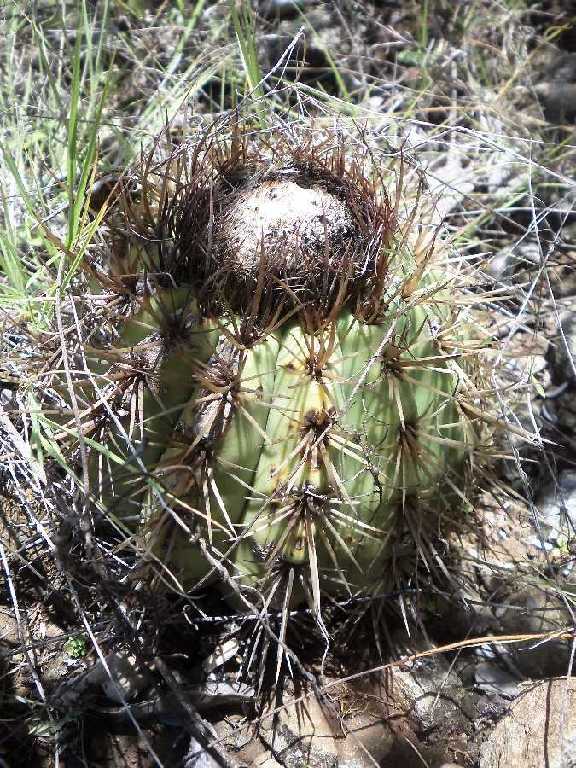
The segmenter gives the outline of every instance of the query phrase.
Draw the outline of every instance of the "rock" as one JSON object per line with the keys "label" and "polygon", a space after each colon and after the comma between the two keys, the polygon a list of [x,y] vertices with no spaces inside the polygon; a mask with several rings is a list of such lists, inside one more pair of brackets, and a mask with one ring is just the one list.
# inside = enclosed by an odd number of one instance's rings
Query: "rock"
{"label": "rock", "polygon": [[514,248],[507,247],[497,252],[486,264],[486,273],[496,281],[504,281],[509,282],[513,275],[515,269],[516,263],[514,255]]}
{"label": "rock", "polygon": [[576,54],[569,52],[557,52],[551,59],[544,73],[544,80],[536,84],[534,89],[543,109],[544,115],[549,122],[559,124],[573,123],[576,119]]}
{"label": "rock", "polygon": [[559,432],[569,435],[573,435],[576,431],[576,395],[574,385],[564,387],[558,390],[553,400],[548,400],[546,404],[546,413],[550,422],[554,425],[555,429],[554,436],[559,444],[562,444],[562,438]]}
{"label": "rock", "polygon": [[295,19],[300,18],[300,15],[308,4],[305,0],[264,0],[260,5],[260,12],[264,18],[278,21],[288,19]]}
{"label": "rock", "polygon": [[105,659],[112,678],[108,675],[103,666],[100,673],[102,677],[102,689],[108,698],[119,703],[136,698],[151,682],[151,676],[148,670],[142,668],[133,655],[111,654]]}
{"label": "rock", "polygon": [[265,715],[260,722],[257,738],[238,746],[237,738],[245,733],[245,723],[241,718],[235,728],[231,728],[230,717],[216,726],[218,738],[242,765],[291,768],[371,768],[375,765],[401,765],[406,768],[421,768],[423,758],[430,765],[436,766],[458,755],[466,755],[467,760],[478,756],[471,742],[474,721],[478,713],[470,702],[475,697],[464,691],[459,680],[442,656],[438,655],[414,666],[412,671],[392,667],[381,675],[373,675],[348,683],[326,679],[326,701],[321,703],[312,695],[295,705],[289,704],[273,718]]}
{"label": "rock", "polygon": [[[500,608],[495,608],[495,614],[499,621],[499,634],[534,634],[550,632],[572,628],[573,620],[558,598],[551,594],[533,587],[528,588],[499,598]],[[508,646],[506,652],[516,668],[526,677],[537,678],[566,674],[569,664],[571,652],[571,641],[554,639],[552,640],[536,640]]]}
{"label": "rock", "polygon": [[188,753],[185,758],[183,768],[219,768],[219,763],[205,750],[201,746],[197,740],[193,737],[191,737]]}
{"label": "rock", "polygon": [[546,358],[550,371],[552,386],[546,393],[547,398],[546,403],[549,420],[560,430],[571,435],[576,429],[576,321],[572,315],[563,315],[560,320],[560,328],[554,340],[550,344],[546,354]]}
{"label": "rock", "polygon": [[551,80],[569,82],[576,82],[576,53],[564,51],[551,51],[552,55],[551,59],[545,70],[545,80]]}
{"label": "rock", "polygon": [[476,687],[486,693],[495,694],[508,698],[514,698],[519,694],[518,681],[516,677],[493,661],[483,661],[474,667],[474,683]]}
{"label": "rock", "polygon": [[10,406],[15,399],[15,393],[13,389],[6,387],[2,387],[0,390],[0,406],[6,406],[6,407]]}
{"label": "rock", "polygon": [[[273,68],[282,59],[282,76],[285,81],[297,81],[313,87],[319,87],[333,94],[340,94],[340,77],[349,90],[354,84],[354,77],[344,66],[340,71],[337,79],[329,52],[333,49],[334,34],[338,35],[340,23],[331,3],[311,3],[307,1],[296,0],[296,4],[302,7],[306,19],[305,34],[298,34],[303,26],[303,17],[301,11],[296,9],[296,15],[290,14],[290,8],[286,0],[265,0],[263,10],[269,14],[268,19],[274,23],[273,32],[259,36],[261,61],[265,72]],[[351,48],[343,36],[341,40],[341,63],[346,60]],[[284,54],[290,49],[288,57]],[[294,10],[295,4],[290,4]]]}
{"label": "rock", "polygon": [[438,768],[461,768],[461,766],[455,763],[444,763]]}
{"label": "rock", "polygon": [[567,383],[572,384],[576,383],[576,320],[572,314],[561,316],[561,332],[559,331],[553,343],[551,343],[546,354],[546,359],[550,368],[552,383],[557,386],[561,386]]}
{"label": "rock", "polygon": [[382,761],[390,752],[396,740],[392,730],[382,718],[363,714],[354,717],[354,722],[346,722],[346,728],[352,735],[347,738],[339,723],[312,697],[300,706],[289,707],[280,714],[277,721],[266,720],[261,727],[260,738],[264,745],[281,765],[287,768],[344,768],[368,768]]}
{"label": "rock", "polygon": [[9,609],[5,606],[0,607],[0,644],[5,643],[17,646],[20,640],[19,630],[17,621],[13,614],[13,610]]}
{"label": "rock", "polygon": [[525,768],[573,768],[576,764],[576,679],[547,681],[536,686],[515,700],[508,713],[498,724],[481,748],[480,768],[513,768],[518,765]]}
{"label": "rock", "polygon": [[411,671],[395,669],[387,675],[382,686],[397,711],[409,713],[418,731],[422,733],[436,733],[435,741],[448,741],[454,736],[464,736],[470,729],[470,724],[476,713],[476,704],[474,698],[461,686],[461,681],[442,656],[438,655],[417,661]]}
{"label": "rock", "polygon": [[509,393],[508,398],[502,398],[502,420],[511,425],[511,430],[503,435],[507,458],[502,459],[499,471],[513,488],[524,493],[527,484],[532,478],[539,483],[538,476],[543,468],[541,452],[543,445],[540,434],[544,421],[542,415],[543,400],[541,396],[549,384],[549,373],[545,357],[548,345],[545,339],[537,334],[528,333],[515,329],[512,323],[506,331],[512,333],[505,341],[505,353],[502,357],[498,372],[499,385]]}
{"label": "rock", "polygon": [[[489,632],[493,622],[493,615],[489,604],[479,586],[471,581],[466,586],[451,593],[437,596],[432,606],[427,625],[434,637],[440,637],[444,641],[457,640],[466,635],[484,635]],[[476,575],[472,571],[472,578]]]}
{"label": "rock", "polygon": [[542,493],[538,503],[540,529],[537,533],[540,546],[548,542],[558,547],[565,547],[573,537],[576,530],[576,470],[564,470],[560,473],[557,481],[548,485]]}
{"label": "rock", "polygon": [[538,243],[530,240],[525,240],[512,246],[508,246],[502,249],[489,259],[486,266],[486,272],[495,280],[510,283],[518,271],[527,267],[539,266],[541,261],[540,247]]}
{"label": "rock", "polygon": [[[184,755],[185,743],[183,738],[179,738],[173,729],[161,729],[156,725],[151,729],[142,728],[139,733],[134,729],[124,733],[111,732],[98,718],[83,720],[81,739],[83,754],[89,755],[89,762],[80,758],[78,746],[79,737],[64,741],[60,764],[69,768],[79,768],[82,764],[102,768],[155,768],[159,766],[184,768]],[[55,763],[46,761],[33,761],[36,768],[48,768]],[[154,748],[155,755],[151,754],[150,746]]]}
{"label": "rock", "polygon": [[535,87],[535,91],[542,106],[545,118],[551,123],[561,125],[570,124],[576,122],[576,83],[570,83],[560,80],[538,83]]}
{"label": "rock", "polygon": [[152,676],[149,670],[140,665],[133,655],[118,653],[110,653],[105,659],[109,673],[100,659],[95,665],[80,674],[65,681],[55,693],[54,700],[59,702],[61,706],[71,707],[76,706],[78,701],[91,689],[99,686],[106,696],[113,701],[121,704],[134,699],[152,683]]}
{"label": "rock", "polygon": [[434,221],[438,223],[442,222],[447,214],[461,205],[463,200],[474,191],[475,182],[474,173],[470,164],[466,168],[462,163],[461,158],[455,153],[447,153],[438,158],[436,153],[435,160],[428,167],[428,181],[429,187],[428,192],[435,201]]}

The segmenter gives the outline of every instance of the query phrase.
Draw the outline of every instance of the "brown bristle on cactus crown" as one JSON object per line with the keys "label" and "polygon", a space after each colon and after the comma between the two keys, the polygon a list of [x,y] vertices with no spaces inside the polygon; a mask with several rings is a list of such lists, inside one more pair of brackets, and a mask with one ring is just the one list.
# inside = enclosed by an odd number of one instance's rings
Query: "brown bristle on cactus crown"
{"label": "brown bristle on cactus crown", "polygon": [[[150,158],[143,164],[141,180],[124,185],[121,203],[125,215],[119,218],[120,229],[130,228],[133,248],[139,240],[146,253],[147,270],[158,279],[164,274],[179,283],[194,284],[199,300],[211,313],[219,314],[228,310],[253,313],[257,297],[259,318],[271,317],[280,308],[309,309],[309,318],[326,318],[334,307],[363,301],[379,290],[385,257],[383,248],[395,234],[394,216],[385,188],[365,178],[360,164],[346,157],[344,147],[338,143],[294,144],[279,136],[274,147],[255,146],[246,133],[236,132],[227,141],[218,136],[197,145],[185,156],[182,149],[159,161]],[[131,271],[135,262],[126,246],[117,248]],[[115,230],[119,243],[122,233]]]}

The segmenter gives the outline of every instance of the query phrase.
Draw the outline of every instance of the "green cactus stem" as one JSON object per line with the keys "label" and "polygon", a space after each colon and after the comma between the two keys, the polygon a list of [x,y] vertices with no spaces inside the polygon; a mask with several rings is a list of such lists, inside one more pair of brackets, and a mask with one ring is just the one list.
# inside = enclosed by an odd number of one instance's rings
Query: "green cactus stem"
{"label": "green cactus stem", "polygon": [[[307,599],[319,616],[321,595],[352,595],[374,591],[389,581],[410,535],[415,553],[457,519],[472,470],[482,464],[485,436],[479,414],[489,405],[480,355],[485,342],[471,327],[470,312],[462,297],[464,279],[446,257],[447,249],[424,225],[421,194],[406,201],[403,161],[396,170],[395,200],[388,198],[386,178],[368,149],[352,151],[323,131],[293,139],[253,137],[237,128],[226,135],[218,133],[143,166],[137,194],[127,185],[109,217],[110,239],[122,252],[101,288],[113,298],[121,293],[132,308],[118,326],[116,340],[94,353],[101,388],[125,389],[116,424],[109,427],[104,450],[92,449],[92,485],[99,504],[139,536],[144,557],[168,584],[191,591],[213,578],[231,595],[230,584],[262,594],[265,605]],[[213,568],[217,560],[228,574],[228,580]]]}

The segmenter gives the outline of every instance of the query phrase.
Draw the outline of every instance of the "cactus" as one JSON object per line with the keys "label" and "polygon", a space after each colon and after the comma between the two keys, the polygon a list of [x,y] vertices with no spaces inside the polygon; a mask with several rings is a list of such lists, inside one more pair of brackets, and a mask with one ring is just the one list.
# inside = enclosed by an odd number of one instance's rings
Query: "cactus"
{"label": "cactus", "polygon": [[424,193],[421,188],[409,199],[406,164],[400,156],[393,169],[383,169],[362,140],[351,148],[330,131],[254,136],[246,129],[215,126],[198,141],[156,150],[119,183],[107,215],[110,250],[105,265],[93,262],[90,271],[100,293],[106,321],[90,354],[101,417],[92,421],[90,473],[94,495],[110,517],[139,542],[145,560],[167,585],[190,590],[213,578],[227,593],[262,594],[265,606],[307,600],[319,617],[322,595],[352,595],[378,590],[402,569],[399,552],[430,556],[435,538],[455,526],[465,513],[468,479],[481,468],[485,451],[489,402],[481,358],[487,342],[474,326],[465,289],[467,272],[426,222]]}

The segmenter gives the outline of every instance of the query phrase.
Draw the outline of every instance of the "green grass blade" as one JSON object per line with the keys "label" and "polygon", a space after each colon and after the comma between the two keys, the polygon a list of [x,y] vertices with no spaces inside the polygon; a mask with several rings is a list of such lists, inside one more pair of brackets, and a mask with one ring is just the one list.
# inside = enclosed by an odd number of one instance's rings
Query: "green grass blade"
{"label": "green grass blade", "polygon": [[263,78],[258,58],[254,20],[250,4],[244,0],[232,3],[232,20],[235,33],[249,90],[254,99],[260,99],[264,94],[261,82]]}

